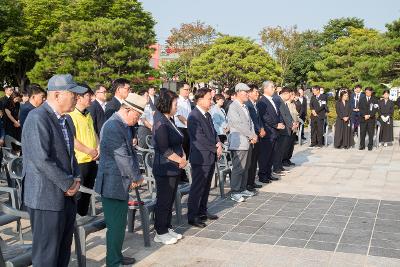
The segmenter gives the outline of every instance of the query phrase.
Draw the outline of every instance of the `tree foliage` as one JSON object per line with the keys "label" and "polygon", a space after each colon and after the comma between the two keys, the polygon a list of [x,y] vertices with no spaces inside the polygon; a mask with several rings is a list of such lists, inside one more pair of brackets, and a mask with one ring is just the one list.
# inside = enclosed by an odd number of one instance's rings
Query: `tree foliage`
{"label": "tree foliage", "polygon": [[321,48],[321,59],[315,63],[316,70],[309,72],[308,76],[313,83],[317,83],[327,88],[337,88],[344,87],[351,88],[356,84],[360,83],[366,86],[373,86],[378,89],[381,83],[391,83],[399,75],[398,71],[393,73],[394,66],[399,59],[399,43],[386,38],[385,35],[370,29],[363,29],[349,28],[349,36],[342,36],[333,43],[327,45]]}
{"label": "tree foliage", "polygon": [[265,80],[271,80],[279,83],[281,69],[263,48],[251,41],[245,38],[239,37],[224,36],[217,39],[213,45],[207,50],[199,56],[193,59],[189,71],[195,82],[212,82],[217,86],[221,88],[226,87],[233,87],[237,82],[260,83]]}
{"label": "tree foliage", "polygon": [[323,33],[322,31],[323,40],[324,44],[329,44],[334,42],[340,38],[341,37],[345,36],[349,36],[351,28],[355,28],[360,29],[364,28],[364,21],[361,19],[354,17],[343,17],[345,18],[331,19],[323,28]]}
{"label": "tree foliage", "polygon": [[285,28],[279,26],[275,27],[265,27],[259,34],[261,38],[262,43],[282,68],[281,79],[281,86],[286,82],[287,75],[290,68],[295,55],[298,49],[297,45],[299,41],[300,35],[298,31],[296,26]]}
{"label": "tree foliage", "polygon": [[182,23],[179,28],[173,28],[166,42],[168,51],[179,54],[179,59],[172,62],[165,63],[162,67],[162,72],[165,79],[170,80],[177,77],[181,80],[189,81],[191,78],[188,69],[193,58],[199,55],[207,49],[211,45],[218,35],[217,31],[213,27],[198,20],[191,23]]}
{"label": "tree foliage", "polygon": [[[126,20],[134,30],[135,34],[140,33],[133,45],[142,45],[145,38],[147,43],[154,43],[155,35],[153,30],[154,22],[150,14],[142,9],[141,3],[136,0],[13,0],[3,0],[0,4],[0,74],[9,80],[15,80],[21,88],[27,81],[27,71],[41,82],[52,73],[61,71],[53,64],[48,63],[49,59],[56,62],[60,60],[60,65],[66,64],[62,60],[66,60],[66,54],[56,54],[65,51],[58,47],[58,50],[49,51],[49,40],[56,40],[52,38],[61,31],[61,27],[69,32],[81,32],[80,29],[72,29],[71,26],[81,26],[85,20],[89,24],[94,21],[100,22],[99,17],[111,20],[118,19]],[[105,30],[103,25],[98,27],[105,31],[116,32],[112,29]],[[140,46],[138,49],[147,50],[146,55],[151,51],[147,48]],[[59,34],[59,41],[69,39],[64,36],[62,39]],[[88,51],[88,47],[83,47],[81,52]],[[59,44],[68,47],[69,43]],[[32,70],[36,63],[39,66]],[[48,73],[43,73],[46,68]],[[40,77],[39,72],[44,74]],[[45,51],[49,52],[48,56]],[[74,50],[70,47],[70,51]]]}

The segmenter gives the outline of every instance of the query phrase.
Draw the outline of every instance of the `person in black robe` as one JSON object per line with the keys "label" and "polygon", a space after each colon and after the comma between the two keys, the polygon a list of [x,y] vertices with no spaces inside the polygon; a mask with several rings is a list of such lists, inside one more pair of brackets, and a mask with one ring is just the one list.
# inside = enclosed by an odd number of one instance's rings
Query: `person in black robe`
{"label": "person in black robe", "polygon": [[20,106],[21,96],[18,92],[13,92],[6,102],[4,109],[5,111],[3,117],[4,124],[5,134],[10,136],[14,138],[19,141],[21,140],[21,128],[19,120],[19,110]]}
{"label": "person in black robe", "polygon": [[394,104],[389,98],[389,91],[385,90],[383,94],[383,99],[378,102],[379,108],[379,121],[381,125],[379,138],[379,142],[385,146],[387,146],[387,143],[390,143],[394,141],[393,128],[393,122]]}
{"label": "person in black robe", "polygon": [[336,103],[336,109],[337,117],[335,125],[334,148],[343,148],[347,149],[353,146],[354,142],[351,123],[350,119],[352,111],[351,104],[348,100],[349,100],[349,95],[347,91],[341,91],[339,100]]}

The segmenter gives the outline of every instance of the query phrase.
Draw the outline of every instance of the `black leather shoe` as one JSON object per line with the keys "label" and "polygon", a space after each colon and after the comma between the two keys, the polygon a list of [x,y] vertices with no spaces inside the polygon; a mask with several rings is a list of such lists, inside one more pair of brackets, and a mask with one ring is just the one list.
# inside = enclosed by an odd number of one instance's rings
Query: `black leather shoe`
{"label": "black leather shoe", "polygon": [[366,148],[364,147],[359,147],[359,150],[364,150]]}
{"label": "black leather shoe", "polygon": [[257,189],[258,188],[262,188],[262,185],[256,184],[256,183],[252,186]]}
{"label": "black leather shoe", "polygon": [[284,167],[288,167],[292,166],[288,163],[286,162],[282,164]]}
{"label": "black leather shoe", "polygon": [[136,259],[135,258],[127,257],[123,257],[121,261],[121,265],[132,265],[136,263]]}
{"label": "black leather shoe", "polygon": [[262,183],[267,183],[265,184],[271,183],[271,180],[267,179],[260,179],[258,180]]}
{"label": "black leather shoe", "polygon": [[206,223],[205,223],[199,219],[195,219],[197,220],[189,221],[188,220],[188,224],[193,226],[196,227],[201,228],[205,228],[207,226]]}
{"label": "black leather shoe", "polygon": [[247,190],[251,192],[255,192],[256,191],[255,187],[251,185],[247,185]]}
{"label": "black leather shoe", "polygon": [[219,217],[218,216],[213,214],[207,213],[207,215],[205,215],[199,216],[200,220],[203,222],[207,221],[208,220],[217,220]]}
{"label": "black leather shoe", "polygon": [[271,181],[276,181],[281,180],[279,178],[272,176],[270,178]]}
{"label": "black leather shoe", "polygon": [[373,150],[373,147],[368,147],[368,150],[371,151]]}

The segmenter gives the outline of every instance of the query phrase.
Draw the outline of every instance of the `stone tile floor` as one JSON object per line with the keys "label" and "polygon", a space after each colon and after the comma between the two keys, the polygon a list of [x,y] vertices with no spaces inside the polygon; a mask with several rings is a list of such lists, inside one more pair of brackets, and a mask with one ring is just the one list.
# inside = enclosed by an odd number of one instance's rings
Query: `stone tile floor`
{"label": "stone tile floor", "polygon": [[[126,233],[123,251],[124,255],[135,257],[139,262],[134,266],[213,266],[302,266],[369,266],[400,266],[400,148],[397,141],[395,146],[370,151],[346,150],[337,150],[332,148],[310,149],[305,146],[296,146],[294,160],[298,164],[290,173],[279,181],[264,186],[256,196],[241,204],[237,204],[228,199],[220,199],[217,189],[212,190],[210,198],[210,211],[220,214],[220,218],[203,229],[190,228],[186,223],[179,226],[176,230],[184,234],[184,239],[171,246],[163,246],[152,241],[151,248],[144,247],[140,228],[134,233]],[[87,266],[105,266],[105,230],[87,236]],[[1,237],[9,243],[14,243],[18,241],[14,223],[0,228]],[[30,244],[31,236],[29,222],[23,221],[25,242]],[[77,266],[76,257],[73,252],[70,266]]]}
{"label": "stone tile floor", "polygon": [[332,197],[309,195],[298,195],[278,193],[269,193],[261,192],[256,196],[249,199],[245,202],[232,207],[232,200],[223,200],[209,210],[220,215],[220,219],[213,222],[201,230],[183,226],[177,229],[186,236],[192,235],[196,237],[236,241],[290,247],[349,253],[396,258],[400,258],[400,201],[393,201]]}

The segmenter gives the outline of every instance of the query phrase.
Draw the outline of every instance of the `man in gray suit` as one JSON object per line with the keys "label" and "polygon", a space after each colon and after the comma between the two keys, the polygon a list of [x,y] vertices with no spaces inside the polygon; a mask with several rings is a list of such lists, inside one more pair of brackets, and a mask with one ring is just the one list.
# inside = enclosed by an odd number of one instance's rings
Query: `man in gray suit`
{"label": "man in gray suit", "polygon": [[108,267],[124,265],[130,265],[135,263],[135,258],[122,257],[122,247],[125,235],[125,231],[127,219],[129,191],[141,184],[142,179],[136,154],[132,144],[132,132],[129,128],[137,123],[147,103],[147,98],[130,92],[126,99],[122,100],[121,107],[104,123],[100,136],[100,150],[102,154],[99,164],[98,172],[95,184],[95,191],[101,195],[107,231],[106,238],[107,253],[106,258],[106,264]]}
{"label": "man in gray suit", "polygon": [[30,112],[25,122],[22,133],[22,137],[24,190],[23,199],[29,213],[33,236],[32,260],[33,266],[68,266],[77,207],[74,197],[78,190],[80,185],[79,170],[74,151],[74,139],[72,129],[73,125],[69,124],[65,117],[66,113],[73,111],[76,101],[76,94],[84,93],[87,89],[77,85],[70,74],[53,76],[48,82],[47,102]]}
{"label": "man in gray suit", "polygon": [[247,188],[247,184],[248,170],[250,166],[252,147],[250,144],[255,144],[257,141],[257,136],[255,132],[253,123],[246,105],[245,104],[248,100],[248,92],[250,89],[245,83],[239,83],[235,86],[236,98],[231,104],[227,115],[228,125],[230,129],[230,133],[228,137],[229,149],[232,154],[232,163],[233,165],[231,179],[231,199],[237,202],[241,202],[244,201],[244,197],[250,197],[254,196],[254,192],[248,191]]}

